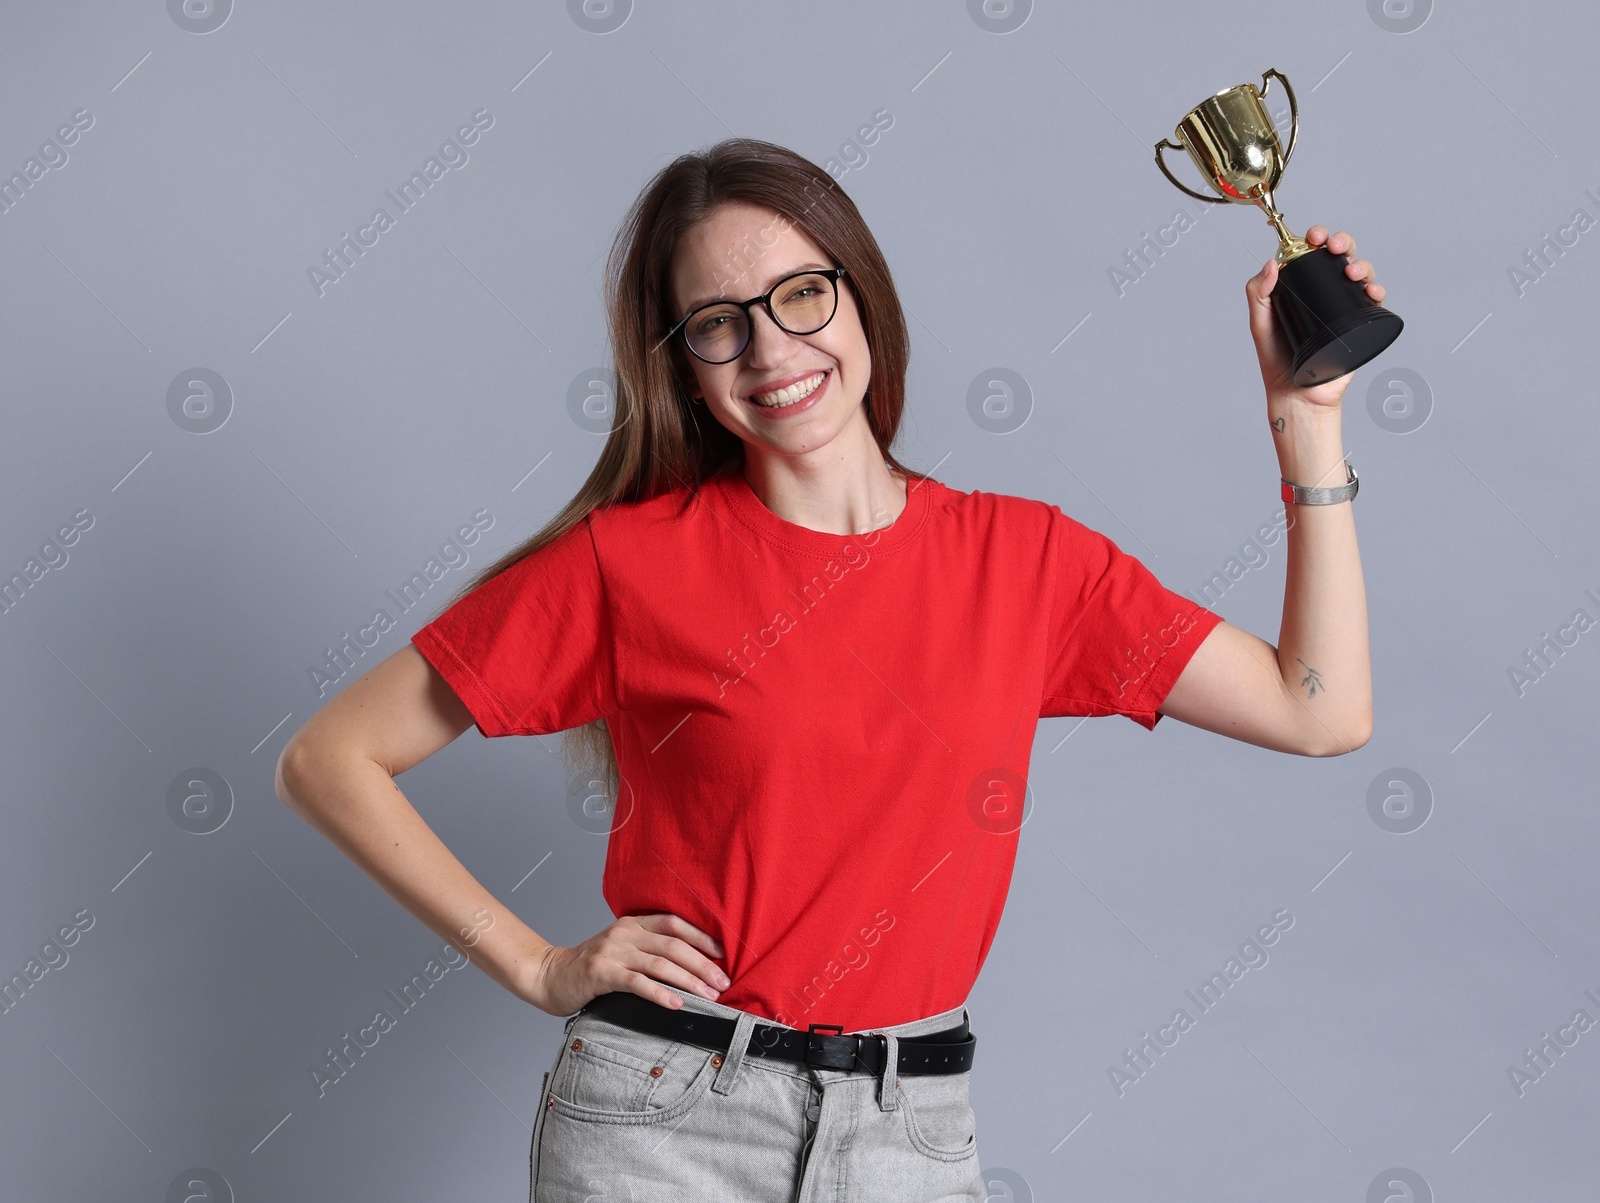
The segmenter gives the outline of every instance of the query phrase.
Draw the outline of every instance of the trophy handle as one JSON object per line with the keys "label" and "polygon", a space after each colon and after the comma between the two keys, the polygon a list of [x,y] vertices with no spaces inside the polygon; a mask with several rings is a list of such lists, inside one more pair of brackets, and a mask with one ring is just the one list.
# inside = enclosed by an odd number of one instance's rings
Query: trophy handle
{"label": "trophy handle", "polygon": [[1224,204],[1229,202],[1224,198],[1198,193],[1186,186],[1173,175],[1165,163],[1163,157],[1163,148],[1183,150],[1183,146],[1168,139],[1164,139],[1155,145],[1155,156],[1158,166],[1169,181],[1181,191],[1194,198],[1204,202]]}
{"label": "trophy handle", "polygon": [[1298,109],[1294,92],[1287,78],[1280,72],[1275,69],[1269,69],[1262,75],[1263,85],[1261,93],[1264,100],[1270,87],[1270,77],[1275,78],[1281,83],[1287,95],[1291,108],[1291,131],[1287,147],[1284,152],[1283,163],[1287,166],[1296,142],[1298,131]]}

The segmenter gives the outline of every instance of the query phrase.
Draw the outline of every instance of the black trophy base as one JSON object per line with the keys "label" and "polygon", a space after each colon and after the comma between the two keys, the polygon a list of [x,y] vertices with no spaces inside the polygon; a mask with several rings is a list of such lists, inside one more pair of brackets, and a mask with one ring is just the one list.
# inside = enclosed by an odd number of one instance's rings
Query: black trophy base
{"label": "black trophy base", "polygon": [[1282,266],[1270,299],[1277,319],[1290,345],[1292,382],[1301,388],[1321,384],[1356,370],[1387,348],[1403,330],[1403,320],[1367,296],[1364,284],[1345,275],[1346,257],[1333,255],[1325,246],[1303,254]]}

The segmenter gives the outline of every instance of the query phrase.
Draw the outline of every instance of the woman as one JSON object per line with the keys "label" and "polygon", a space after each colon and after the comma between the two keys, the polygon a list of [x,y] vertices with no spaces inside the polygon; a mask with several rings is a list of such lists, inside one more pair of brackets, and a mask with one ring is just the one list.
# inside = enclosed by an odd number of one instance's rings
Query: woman
{"label": "woman", "polygon": [[[618,412],[608,442],[580,494],[538,535],[491,566],[407,645],[344,690],[292,738],[279,761],[278,793],[437,934],[467,947],[483,970],[523,1000],[568,1022],[541,1091],[529,1159],[533,1200],[984,1199],[968,1085],[975,1043],[964,1003],[997,928],[1013,864],[1037,717],[1124,714],[1151,730],[1163,715],[1280,752],[1327,756],[1358,748],[1371,734],[1370,675],[1363,583],[1349,504],[1292,502],[1284,618],[1277,648],[1164,587],[1137,560],[1043,501],[950,488],[897,462],[890,450],[902,415],[909,339],[885,260],[854,205],[815,164],[770,143],[735,138],[671,163],[642,191],[619,232],[606,273]],[[573,730],[612,816],[603,888],[617,921],[574,948],[551,945],[488,893],[434,836],[392,780],[475,724],[485,737]],[[1339,404],[1347,379],[1296,390],[1269,305],[1277,268],[1270,262],[1245,287],[1282,477],[1300,487],[1344,483]],[[1345,255],[1353,240],[1313,226],[1307,240]],[[1346,269],[1378,301],[1385,293],[1359,259]]]}

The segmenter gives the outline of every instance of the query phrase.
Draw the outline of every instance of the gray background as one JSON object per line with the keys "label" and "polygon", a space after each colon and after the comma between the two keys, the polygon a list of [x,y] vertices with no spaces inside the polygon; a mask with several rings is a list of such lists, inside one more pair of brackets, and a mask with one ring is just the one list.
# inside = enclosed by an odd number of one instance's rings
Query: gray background
{"label": "gray background", "polygon": [[[1596,228],[1519,289],[1508,270],[1581,208],[1600,221],[1592,5],[1390,4],[1038,5],[1008,33],[1002,3],[638,4],[617,29],[560,5],[238,5],[219,28],[151,3],[11,7],[0,47],[0,177],[19,172],[75,110],[94,118],[67,156],[0,214],[3,369],[0,577],[52,564],[0,618],[7,798],[0,841],[0,978],[27,982],[0,1019],[6,1200],[180,1199],[197,1179],[218,1199],[523,1198],[534,1103],[561,1026],[471,969],[449,973],[321,1098],[309,1070],[439,952],[441,943],[273,796],[273,761],[320,701],[309,670],[382,606],[398,620],[356,670],[395,650],[472,569],[535,531],[577,489],[602,444],[567,408],[605,357],[600,261],[627,202],[670,157],[735,132],[775,140],[837,170],[885,248],[912,319],[914,348],[903,457],[952,485],[1053,500],[1188,593],[1236,561],[1215,610],[1276,643],[1284,550],[1248,542],[1282,510],[1242,286],[1275,245],[1259,213],[1186,201],[1156,171],[1149,148],[1199,99],[1276,66],[1295,84],[1304,119],[1280,199],[1291,226],[1349,228],[1407,325],[1398,343],[1353,379],[1343,405],[1371,620],[1377,731],[1359,752],[1326,761],[1284,756],[1166,720],[1152,736],[1124,719],[1042,721],[1010,909],[970,1002],[982,1045],[973,1083],[982,1157],[998,1199],[1571,1199],[1595,1181],[1600,1028],[1518,1095],[1507,1070],[1600,992],[1593,775],[1600,630],[1583,635],[1519,696],[1507,671],[1600,593],[1593,501]],[[484,742],[473,732],[400,780],[408,796],[481,881],[552,941],[575,944],[610,922],[598,887],[605,842],[569,817],[557,738]],[[306,272],[481,107],[495,118],[475,147],[322,297]],[[401,616],[385,597],[481,508],[495,524],[423,606]],[[1184,999],[1280,908],[1294,924],[1207,1015]],[[1182,1005],[1198,1016],[1192,1029],[1119,1096],[1107,1070]],[[1120,290],[1109,270],[1182,208],[1194,226]],[[996,367],[1022,378],[998,431],[973,419]],[[199,367],[226,383],[187,418],[167,400]],[[867,148],[849,142],[883,108],[894,122]],[[196,768],[215,774],[209,800],[181,802]],[[78,514],[87,527],[63,556],[50,540]]]}

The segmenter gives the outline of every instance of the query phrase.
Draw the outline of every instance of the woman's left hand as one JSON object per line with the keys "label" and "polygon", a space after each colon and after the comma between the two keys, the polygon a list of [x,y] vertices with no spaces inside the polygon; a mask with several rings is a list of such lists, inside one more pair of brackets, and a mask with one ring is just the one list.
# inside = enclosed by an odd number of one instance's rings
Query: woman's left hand
{"label": "woman's left hand", "polygon": [[[1278,279],[1279,267],[1274,258],[1246,283],[1250,324],[1269,401],[1275,410],[1281,401],[1300,399],[1318,411],[1338,408],[1350,378],[1348,374],[1316,386],[1302,388],[1294,385],[1290,374],[1291,354],[1289,346],[1273,315],[1270,298]],[[1333,255],[1355,255],[1355,241],[1350,234],[1342,230],[1330,235],[1325,226],[1313,225],[1306,233],[1305,240],[1314,247],[1325,245]],[[1353,259],[1344,268],[1348,279],[1366,282],[1366,295],[1380,304],[1387,294],[1385,288],[1374,280],[1374,269],[1367,260]]]}

